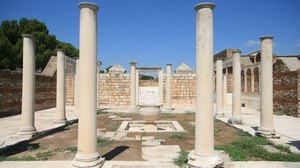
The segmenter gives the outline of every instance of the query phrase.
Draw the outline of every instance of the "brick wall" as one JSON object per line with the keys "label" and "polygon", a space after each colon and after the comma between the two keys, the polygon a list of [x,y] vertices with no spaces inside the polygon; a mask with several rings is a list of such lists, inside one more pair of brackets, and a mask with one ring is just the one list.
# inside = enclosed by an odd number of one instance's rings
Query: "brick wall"
{"label": "brick wall", "polygon": [[98,82],[99,86],[99,104],[101,107],[114,106],[129,106],[130,104],[130,78],[129,74],[99,74]]}
{"label": "brick wall", "polygon": [[[20,114],[21,110],[22,90],[22,72],[4,71],[0,70],[0,117],[8,116],[9,115]],[[36,75],[36,83],[35,92],[36,96],[35,105],[35,109],[38,110],[47,108],[54,107],[56,103],[56,80],[55,78],[38,75]]]}
{"label": "brick wall", "polygon": [[74,78],[74,74],[72,73],[67,73],[66,76],[65,82],[66,88],[65,86],[66,92],[66,100],[65,98],[66,102],[65,101],[66,105],[74,105],[74,81],[75,83]]}

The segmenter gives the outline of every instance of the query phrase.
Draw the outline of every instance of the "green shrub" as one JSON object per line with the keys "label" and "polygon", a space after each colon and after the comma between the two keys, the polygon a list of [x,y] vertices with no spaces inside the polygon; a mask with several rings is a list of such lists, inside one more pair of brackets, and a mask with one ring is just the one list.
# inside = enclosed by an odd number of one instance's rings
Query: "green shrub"
{"label": "green shrub", "polygon": [[100,109],[97,109],[97,115],[100,114],[105,114],[109,112],[105,111],[104,111]]}
{"label": "green shrub", "polygon": [[40,160],[48,160],[49,157],[51,157],[55,155],[53,151],[49,151],[45,152],[38,152],[35,154],[37,159]]}
{"label": "green shrub", "polygon": [[184,132],[171,132],[169,135],[170,138],[173,139],[181,139],[181,140],[185,139],[186,135],[186,133]]}
{"label": "green shrub", "polygon": [[164,118],[173,118],[177,116],[175,114],[167,113],[163,113],[159,115]]}
{"label": "green shrub", "polygon": [[68,151],[73,152],[71,153],[76,153],[77,151],[77,147],[75,146],[69,146],[71,147],[66,147],[65,150]]}
{"label": "green shrub", "polygon": [[112,140],[108,138],[104,137],[97,137],[97,147],[103,147],[108,145],[112,143]]}
{"label": "green shrub", "polygon": [[179,156],[178,158],[173,160],[174,164],[175,164],[182,168],[185,167],[188,160],[188,154],[190,153],[186,152],[188,151],[182,150],[179,152]]}
{"label": "green shrub", "polygon": [[10,157],[0,156],[0,162],[5,161],[35,161],[36,159],[34,157],[30,156],[16,157]]}

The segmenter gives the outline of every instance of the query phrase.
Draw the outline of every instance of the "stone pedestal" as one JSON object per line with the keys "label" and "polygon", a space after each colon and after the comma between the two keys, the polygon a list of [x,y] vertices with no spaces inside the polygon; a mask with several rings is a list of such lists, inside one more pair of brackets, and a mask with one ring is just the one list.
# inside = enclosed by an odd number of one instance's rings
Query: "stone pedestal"
{"label": "stone pedestal", "polygon": [[18,133],[20,135],[32,136],[37,133],[34,120],[35,120],[34,114],[35,110],[34,105],[35,107],[35,37],[31,35],[27,34],[23,34],[23,67],[22,88],[22,107],[21,122],[20,129]]}
{"label": "stone pedestal", "polygon": [[130,95],[130,107],[129,112],[136,112],[138,111],[137,107],[136,98],[136,64],[138,63],[134,62],[130,62],[131,68],[130,77],[131,83],[130,87],[131,85],[130,92],[131,90]]}
{"label": "stone pedestal", "polygon": [[216,111],[215,116],[224,116],[223,107],[223,85],[222,81],[223,73],[222,64],[222,60],[217,60],[216,63]]}
{"label": "stone pedestal", "polygon": [[57,52],[57,79],[56,98],[56,118],[55,123],[62,124],[66,123],[67,119],[66,121],[65,104],[65,55],[63,51],[64,50],[58,49]]}
{"label": "stone pedestal", "polygon": [[258,135],[262,135],[271,138],[278,138],[278,137],[275,133],[275,131],[273,123],[273,60],[272,41],[273,37],[271,36],[265,36],[260,38],[261,42],[261,87],[262,85],[261,94],[261,104],[260,127],[257,133]]}
{"label": "stone pedestal", "polygon": [[232,117],[228,120],[228,123],[233,124],[242,124],[241,111],[241,68],[240,55],[241,51],[234,51],[233,54],[233,93],[232,113]]}
{"label": "stone pedestal", "polygon": [[215,6],[213,3],[200,3],[195,7],[196,13],[197,11],[196,18],[196,98],[195,137],[195,149],[189,153],[188,160],[188,167],[203,167],[203,165],[207,167],[219,167],[222,163],[222,159],[215,153],[214,148],[214,130],[213,107],[213,10]]}
{"label": "stone pedestal", "polygon": [[172,108],[171,101],[172,103],[171,96],[171,81],[172,75],[171,68],[171,64],[167,64],[166,67],[167,65],[166,72],[166,103],[165,112],[169,113],[172,112]]}
{"label": "stone pedestal", "polygon": [[80,98],[79,102],[80,108],[79,116],[78,133],[78,151],[72,163],[74,167],[101,167],[104,162],[104,158],[101,158],[101,156],[97,151],[96,111],[96,73],[97,69],[96,65],[97,61],[97,12],[99,8],[98,6],[92,3],[82,2],[84,3],[79,3],[80,13],[80,68],[80,85],[79,83],[80,91]]}

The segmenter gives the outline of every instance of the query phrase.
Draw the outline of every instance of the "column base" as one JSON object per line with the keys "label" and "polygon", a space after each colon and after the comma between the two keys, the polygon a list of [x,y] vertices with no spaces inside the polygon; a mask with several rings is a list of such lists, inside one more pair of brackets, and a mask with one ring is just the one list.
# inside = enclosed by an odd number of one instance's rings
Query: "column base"
{"label": "column base", "polygon": [[129,107],[128,112],[134,113],[138,112],[138,108],[130,108]]}
{"label": "column base", "polygon": [[228,121],[229,124],[243,124],[242,121],[244,120],[240,117],[238,118],[236,117],[231,117]]}
{"label": "column base", "polygon": [[271,128],[272,129],[263,129],[259,128],[255,133],[256,136],[259,136],[264,137],[268,139],[279,139],[280,137],[280,135],[276,134],[276,133],[275,129]]}
{"label": "column base", "polygon": [[222,117],[226,115],[222,112],[217,112],[213,115],[216,117]]}
{"label": "column base", "polygon": [[194,151],[195,150],[193,150],[189,153],[188,158],[187,168],[221,168],[223,164],[222,158],[218,155],[216,154],[212,156],[200,156],[195,154]]}
{"label": "column base", "polygon": [[38,132],[35,127],[29,127],[27,128],[20,128],[20,129],[17,133],[18,135],[25,136],[31,136],[31,137],[37,134]]}
{"label": "column base", "polygon": [[94,168],[101,168],[103,165],[105,161],[105,158],[102,158],[99,154],[99,153],[90,154],[80,153],[78,152],[75,156],[75,158],[72,163],[72,167],[75,168],[87,168],[85,167]]}

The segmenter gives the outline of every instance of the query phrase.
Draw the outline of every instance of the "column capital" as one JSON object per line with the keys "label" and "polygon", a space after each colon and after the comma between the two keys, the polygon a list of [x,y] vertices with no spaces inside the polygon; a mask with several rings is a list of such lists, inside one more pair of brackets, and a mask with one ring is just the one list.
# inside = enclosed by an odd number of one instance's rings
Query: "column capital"
{"label": "column capital", "polygon": [[37,38],[33,35],[29,34],[22,34],[22,37],[25,38],[29,38],[35,41],[36,39]]}
{"label": "column capital", "polygon": [[203,8],[209,8],[213,10],[215,8],[215,4],[213,3],[207,2],[203,2],[205,3],[200,3],[195,6],[194,9],[197,11]]}
{"label": "column capital", "polygon": [[269,36],[262,36],[259,38],[261,41],[267,39],[271,39],[272,41],[273,37],[272,35],[267,35]]}
{"label": "column capital", "polygon": [[134,61],[129,62],[130,64],[130,65],[134,66],[138,63]]}
{"label": "column capital", "polygon": [[231,53],[235,54],[233,53],[237,53],[241,54],[241,50],[236,50]]}
{"label": "column capital", "polygon": [[99,10],[99,6],[93,3],[87,2],[82,2],[78,4],[78,6],[80,9],[85,8],[89,8],[95,11]]}

